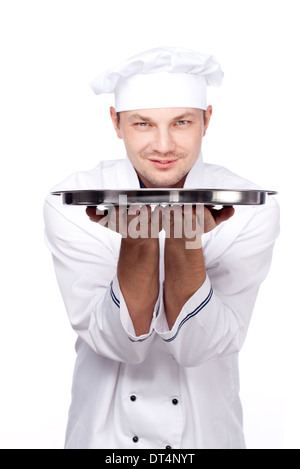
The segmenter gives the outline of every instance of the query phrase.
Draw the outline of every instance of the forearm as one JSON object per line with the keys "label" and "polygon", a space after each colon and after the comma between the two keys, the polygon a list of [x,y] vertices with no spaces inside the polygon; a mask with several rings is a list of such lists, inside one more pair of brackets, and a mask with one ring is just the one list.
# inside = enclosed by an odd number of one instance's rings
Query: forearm
{"label": "forearm", "polygon": [[119,259],[117,272],[119,284],[130,315],[137,336],[148,333],[159,292],[159,244],[158,239],[148,239],[136,240],[124,238],[122,240]]}
{"label": "forearm", "polygon": [[167,321],[170,329],[172,328],[183,306],[200,287],[204,283],[206,276],[206,271],[202,248],[196,249],[186,249],[185,242],[180,239],[168,238],[165,244],[165,272],[164,295],[164,304]]}

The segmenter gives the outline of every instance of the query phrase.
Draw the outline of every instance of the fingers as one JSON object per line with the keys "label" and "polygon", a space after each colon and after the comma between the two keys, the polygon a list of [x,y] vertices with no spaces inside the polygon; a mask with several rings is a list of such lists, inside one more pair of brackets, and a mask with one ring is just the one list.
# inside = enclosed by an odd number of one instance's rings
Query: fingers
{"label": "fingers", "polygon": [[101,211],[98,207],[92,206],[88,206],[86,209],[86,213],[92,222],[97,223],[106,228],[108,228],[120,234],[124,237],[130,237],[135,238],[139,235],[144,238],[147,237],[151,237],[151,206],[141,206],[137,204],[132,204],[129,208],[126,206],[118,206],[106,207],[109,209]]}
{"label": "fingers", "polygon": [[235,211],[235,210],[233,206],[225,206],[221,209],[217,210],[212,207],[208,206],[206,208],[208,209],[212,216],[214,220],[216,226],[225,221],[226,221],[234,215]]}
{"label": "fingers", "polygon": [[[125,206],[116,206],[111,210],[104,210],[101,212],[96,206],[90,206],[86,208],[86,212],[91,221],[113,230],[119,233],[123,236],[128,236],[133,238],[140,237],[157,237],[163,227],[170,237],[183,238],[199,232],[209,232],[217,226],[232,217],[235,211],[232,206],[225,206],[219,210],[215,209],[211,206],[187,206],[174,205],[165,207],[157,206],[153,212],[151,212],[151,207],[134,204],[128,208]],[[182,236],[184,232],[187,236]]]}
{"label": "fingers", "polygon": [[226,221],[233,216],[235,211],[233,207],[231,206],[226,206],[219,210],[214,210],[215,214],[213,214],[216,224],[217,225],[218,225],[223,222]]}
{"label": "fingers", "polygon": [[86,213],[92,222],[98,223],[102,221],[108,214],[108,211],[106,210],[102,211],[104,212],[99,211],[97,207],[93,206],[88,206],[86,209]]}
{"label": "fingers", "polygon": [[86,209],[86,212],[91,221],[96,222],[98,221],[99,216],[96,215],[96,213],[97,207],[88,206]]}

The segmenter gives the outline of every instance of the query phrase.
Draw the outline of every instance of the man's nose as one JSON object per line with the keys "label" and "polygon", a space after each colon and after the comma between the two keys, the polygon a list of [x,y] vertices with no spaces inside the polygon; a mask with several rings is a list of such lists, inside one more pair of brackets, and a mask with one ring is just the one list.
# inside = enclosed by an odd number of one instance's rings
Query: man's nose
{"label": "man's nose", "polygon": [[157,131],[153,140],[152,146],[152,150],[159,153],[164,154],[171,153],[175,152],[176,148],[176,146],[173,137],[171,133],[168,129],[157,129]]}

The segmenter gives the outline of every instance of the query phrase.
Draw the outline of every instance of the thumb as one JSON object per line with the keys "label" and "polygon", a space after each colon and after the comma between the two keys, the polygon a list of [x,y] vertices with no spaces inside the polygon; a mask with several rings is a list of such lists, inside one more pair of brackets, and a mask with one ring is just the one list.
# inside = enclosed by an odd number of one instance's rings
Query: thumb
{"label": "thumb", "polygon": [[219,210],[212,209],[211,212],[215,220],[216,225],[218,225],[225,221],[226,221],[234,215],[235,211],[234,207],[232,206],[226,206]]}

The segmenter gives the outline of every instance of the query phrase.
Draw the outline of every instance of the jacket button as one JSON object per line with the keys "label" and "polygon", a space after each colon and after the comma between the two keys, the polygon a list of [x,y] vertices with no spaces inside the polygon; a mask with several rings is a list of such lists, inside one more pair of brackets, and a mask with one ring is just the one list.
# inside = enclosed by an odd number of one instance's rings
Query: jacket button
{"label": "jacket button", "polygon": [[168,446],[167,444],[166,449],[172,449],[172,448],[169,444]]}
{"label": "jacket button", "polygon": [[139,439],[137,436],[135,436],[132,438],[133,442],[137,443]]}
{"label": "jacket button", "polygon": [[172,401],[173,405],[177,405],[178,403],[178,401],[175,397]]}
{"label": "jacket button", "polygon": [[133,402],[137,400],[135,399],[137,399],[135,395],[131,395],[130,398],[132,402],[133,400]]}

